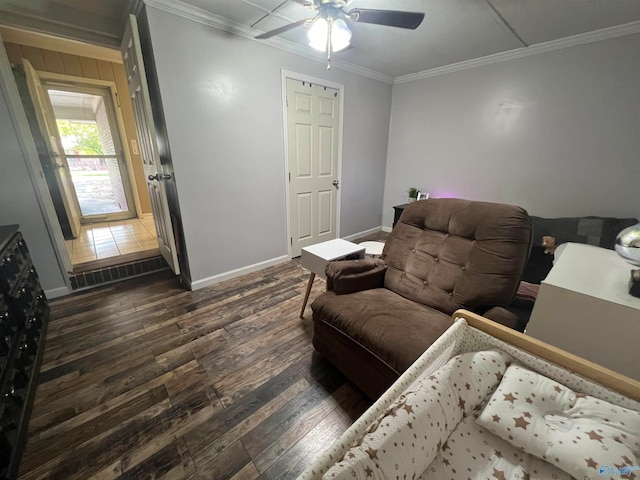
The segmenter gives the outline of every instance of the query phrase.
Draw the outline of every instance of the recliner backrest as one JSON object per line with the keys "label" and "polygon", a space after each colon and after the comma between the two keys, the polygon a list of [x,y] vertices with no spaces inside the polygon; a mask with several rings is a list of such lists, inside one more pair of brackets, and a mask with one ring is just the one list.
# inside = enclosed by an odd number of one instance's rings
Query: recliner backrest
{"label": "recliner backrest", "polygon": [[407,298],[449,314],[459,308],[476,309],[483,306],[506,305],[511,301],[516,291],[527,260],[531,238],[531,221],[526,211],[520,207],[502,204],[455,199],[430,199],[412,203],[407,206],[387,241],[382,256],[388,266],[385,278],[385,287]]}

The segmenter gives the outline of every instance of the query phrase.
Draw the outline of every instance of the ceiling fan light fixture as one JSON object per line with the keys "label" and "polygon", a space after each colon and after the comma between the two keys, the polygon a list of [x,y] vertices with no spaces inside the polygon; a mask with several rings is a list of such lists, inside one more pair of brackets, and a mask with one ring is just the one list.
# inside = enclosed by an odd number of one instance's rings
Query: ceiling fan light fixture
{"label": "ceiling fan light fixture", "polygon": [[317,17],[313,22],[308,32],[309,45],[316,50],[323,52],[325,52],[327,48],[327,42],[329,29],[329,25],[326,19],[322,17]]}
{"label": "ceiling fan light fixture", "polygon": [[326,52],[328,44],[329,34],[331,39],[331,51],[334,52],[340,51],[349,46],[352,33],[345,21],[342,19],[332,19],[328,20],[321,16],[314,20],[308,32],[309,44],[312,48],[322,52]]}
{"label": "ceiling fan light fixture", "polygon": [[331,31],[331,47],[333,52],[337,52],[349,46],[352,33],[345,21],[341,19],[338,19],[332,22]]}

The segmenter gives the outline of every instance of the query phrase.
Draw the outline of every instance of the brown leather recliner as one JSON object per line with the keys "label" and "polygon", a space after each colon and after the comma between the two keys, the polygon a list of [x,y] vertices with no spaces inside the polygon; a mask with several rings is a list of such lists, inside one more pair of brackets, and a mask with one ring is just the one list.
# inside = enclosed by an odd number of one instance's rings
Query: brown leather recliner
{"label": "brown leather recliner", "polygon": [[377,398],[452,324],[451,313],[460,308],[471,310],[513,328],[517,327],[517,317],[501,307],[507,305],[514,297],[529,254],[531,239],[531,222],[526,210],[516,206],[456,199],[429,199],[411,204],[406,208],[386,242],[381,259],[372,259],[332,262],[327,267],[327,292],[318,297],[312,304],[314,328],[313,344],[316,350],[335,365],[371,398]]}

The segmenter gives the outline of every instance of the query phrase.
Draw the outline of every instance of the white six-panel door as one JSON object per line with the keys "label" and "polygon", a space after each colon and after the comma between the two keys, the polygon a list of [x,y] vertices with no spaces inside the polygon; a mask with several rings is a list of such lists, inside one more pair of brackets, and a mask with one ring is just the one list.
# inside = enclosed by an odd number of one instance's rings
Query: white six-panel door
{"label": "white six-panel door", "polygon": [[142,56],[136,18],[130,14],[121,47],[121,51],[128,82],[128,87],[133,107],[142,160],[147,183],[160,251],[174,273],[179,274],[180,270],[177,255],[177,251],[168,204],[165,182],[172,181],[172,175],[164,172],[159,153],[155,127],[153,121],[151,106],[146,74]]}
{"label": "white six-panel door", "polygon": [[288,161],[290,178],[289,185],[291,240],[291,253],[293,257],[300,255],[301,248],[317,243],[336,238],[336,224],[338,189],[338,170],[340,115],[340,93],[337,89],[289,78],[286,78],[287,137]]}

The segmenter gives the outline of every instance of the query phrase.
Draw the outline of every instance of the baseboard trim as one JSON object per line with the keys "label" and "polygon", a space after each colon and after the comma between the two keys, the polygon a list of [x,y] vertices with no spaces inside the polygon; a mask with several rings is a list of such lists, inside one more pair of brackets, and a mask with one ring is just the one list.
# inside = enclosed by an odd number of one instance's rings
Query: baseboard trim
{"label": "baseboard trim", "polygon": [[66,286],[62,287],[60,287],[52,289],[46,290],[44,292],[47,299],[52,299],[61,297],[69,295],[72,291]]}
{"label": "baseboard trim", "polygon": [[392,231],[392,227],[382,226],[381,228],[381,232],[382,231],[386,233],[390,233]]}
{"label": "baseboard trim", "polygon": [[202,279],[189,282],[189,289],[194,291],[243,275],[255,272],[262,269],[280,264],[290,260],[287,255],[282,255],[284,256],[277,257],[233,270],[209,277]]}
{"label": "baseboard trim", "polygon": [[165,269],[141,273],[130,276],[129,277],[115,280],[106,281],[99,284],[86,286],[82,287],[78,287],[77,289],[71,291],[73,294],[90,290],[110,285],[119,283],[123,281],[126,281],[160,272],[164,270],[169,270],[168,265]]}
{"label": "baseboard trim", "polygon": [[361,232],[343,237],[342,236],[343,240],[349,241],[362,237],[376,233],[380,231],[381,231],[382,227],[378,226]]}

